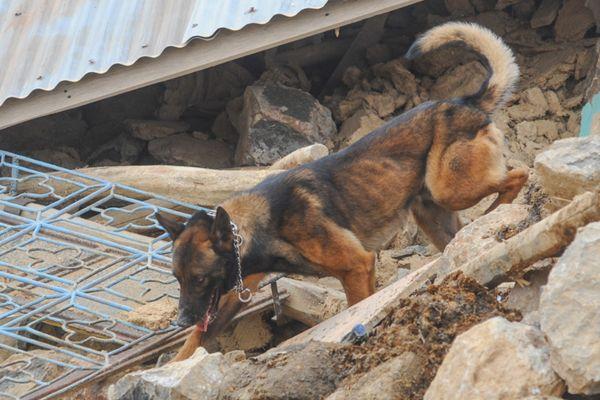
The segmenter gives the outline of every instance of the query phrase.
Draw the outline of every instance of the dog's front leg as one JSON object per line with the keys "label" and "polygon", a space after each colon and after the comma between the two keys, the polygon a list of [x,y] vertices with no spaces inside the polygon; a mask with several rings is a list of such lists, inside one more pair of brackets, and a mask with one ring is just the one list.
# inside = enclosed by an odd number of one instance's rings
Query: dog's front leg
{"label": "dog's front leg", "polygon": [[[217,315],[215,319],[209,326],[207,332],[203,332],[197,325],[188,337],[176,356],[172,360],[172,362],[181,361],[191,357],[197,348],[202,345],[202,341],[203,337],[210,338],[215,336],[222,332],[229,324],[234,317],[245,305],[238,298],[238,293],[234,291],[230,291],[221,298]],[[264,273],[250,275],[244,279],[244,286],[254,292],[257,290],[261,280],[265,277]]]}
{"label": "dog's front leg", "polygon": [[486,214],[493,210],[501,204],[511,203],[518,195],[522,187],[524,186],[528,179],[528,170],[523,168],[519,168],[508,171],[505,179],[499,184],[497,189],[498,193],[498,196],[495,200],[485,212]]}
{"label": "dog's front leg", "polygon": [[440,251],[443,251],[447,244],[450,242],[461,227],[457,212],[447,210],[434,202],[429,194],[425,193],[416,198],[411,205],[411,211],[418,225]]}

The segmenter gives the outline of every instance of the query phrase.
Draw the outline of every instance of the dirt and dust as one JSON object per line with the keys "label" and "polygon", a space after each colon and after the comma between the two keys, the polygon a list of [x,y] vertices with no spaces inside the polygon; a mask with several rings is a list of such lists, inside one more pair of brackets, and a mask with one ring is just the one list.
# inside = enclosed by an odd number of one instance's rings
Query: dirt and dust
{"label": "dirt and dust", "polygon": [[495,293],[488,290],[471,279],[457,273],[447,277],[441,285],[431,285],[425,290],[408,299],[403,300],[399,307],[386,317],[365,342],[355,345],[350,345],[337,350],[343,357],[342,366],[349,372],[341,385],[350,387],[365,373],[381,364],[406,352],[422,355],[425,362],[423,373],[416,379],[408,379],[397,387],[402,388],[397,394],[397,399],[420,399],[429,385],[455,337],[476,324],[495,316],[502,316],[512,321],[521,319],[520,313],[506,309],[497,301]]}

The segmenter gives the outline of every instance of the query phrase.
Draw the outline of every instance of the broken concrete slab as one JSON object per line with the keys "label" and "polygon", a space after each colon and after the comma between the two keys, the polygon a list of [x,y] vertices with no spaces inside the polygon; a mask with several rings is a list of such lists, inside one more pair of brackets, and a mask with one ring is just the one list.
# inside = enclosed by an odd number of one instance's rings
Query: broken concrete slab
{"label": "broken concrete slab", "polygon": [[600,393],[600,289],[600,270],[598,260],[600,253],[600,222],[594,222],[579,230],[573,242],[566,250],[550,273],[547,284],[543,289],[540,301],[540,318],[541,328],[550,343],[552,366],[567,383],[570,393],[591,395]]}
{"label": "broken concrete slab", "polygon": [[445,400],[451,398],[465,400],[487,399],[494,400],[519,398],[535,393],[543,395],[562,395],[566,386],[552,369],[550,362],[550,352],[542,332],[535,328],[518,322],[511,322],[501,317],[494,317],[457,336],[424,397],[425,400]]}
{"label": "broken concrete slab", "polygon": [[552,196],[568,199],[586,191],[598,190],[600,186],[600,136],[591,136],[584,138],[569,138],[557,141],[537,156],[534,163],[536,174],[545,192]]}

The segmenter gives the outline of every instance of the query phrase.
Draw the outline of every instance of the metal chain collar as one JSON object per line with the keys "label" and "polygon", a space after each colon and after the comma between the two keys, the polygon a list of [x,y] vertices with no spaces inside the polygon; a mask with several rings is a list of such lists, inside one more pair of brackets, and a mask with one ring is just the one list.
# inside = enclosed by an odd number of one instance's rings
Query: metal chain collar
{"label": "metal chain collar", "polygon": [[240,249],[243,243],[243,238],[239,232],[237,225],[231,221],[230,223],[231,225],[233,237],[233,246],[235,259],[237,270],[237,274],[236,278],[235,289],[238,294],[238,298],[242,303],[246,303],[250,302],[253,296],[251,291],[249,288],[245,288],[243,284],[241,261]]}

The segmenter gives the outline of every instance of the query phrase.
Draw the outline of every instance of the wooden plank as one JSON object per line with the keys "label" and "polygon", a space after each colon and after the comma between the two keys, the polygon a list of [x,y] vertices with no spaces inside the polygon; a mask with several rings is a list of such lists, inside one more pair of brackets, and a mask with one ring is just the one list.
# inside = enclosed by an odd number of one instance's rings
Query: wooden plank
{"label": "wooden plank", "polygon": [[114,66],[105,74],[87,76],[78,82],[63,82],[50,92],[37,91],[24,99],[9,99],[0,109],[0,129],[42,116],[70,109],[156,83],[175,78],[245,56],[313,35],[415,3],[422,0],[356,0],[352,1],[332,1],[320,10],[306,10],[292,18],[278,16],[266,25],[250,25],[239,31],[224,31],[219,33],[217,38],[211,41],[195,40],[183,49],[169,48],[159,57],[155,59],[146,58],[138,61],[132,66]]}

